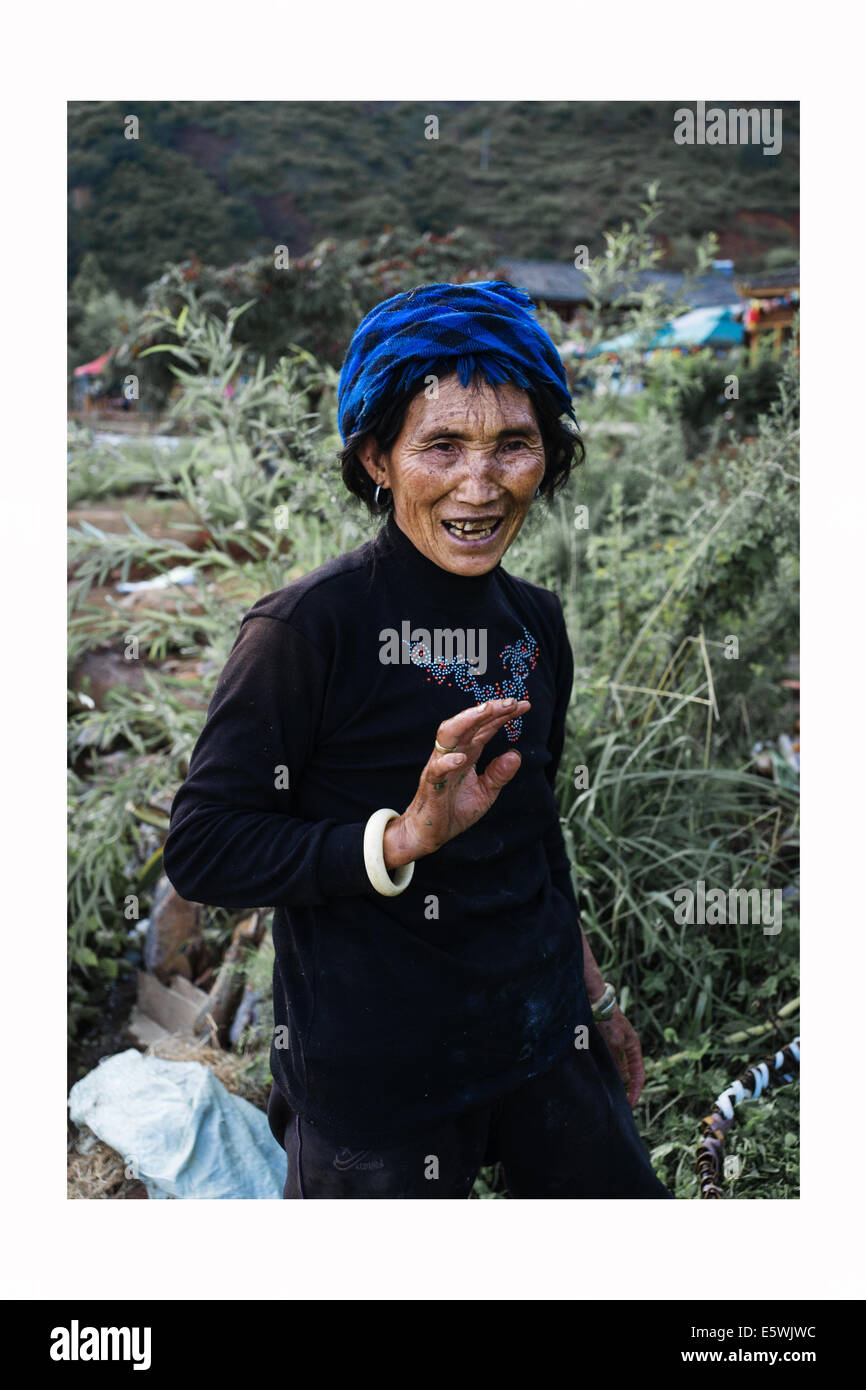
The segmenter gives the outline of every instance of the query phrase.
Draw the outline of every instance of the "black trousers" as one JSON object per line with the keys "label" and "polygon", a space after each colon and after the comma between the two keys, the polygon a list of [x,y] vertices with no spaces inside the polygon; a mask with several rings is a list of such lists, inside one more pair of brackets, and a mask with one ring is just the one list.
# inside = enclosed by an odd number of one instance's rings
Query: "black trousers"
{"label": "black trousers", "polygon": [[604,1198],[665,1199],[673,1196],[655,1175],[635,1125],[619,1073],[598,1027],[589,1025],[589,1048],[573,1051],[551,1069],[487,1106],[458,1115],[413,1141],[377,1150],[361,1150],[341,1142],[339,1135],[326,1134],[294,1112],[274,1084],[267,1111],[271,1130],[287,1154],[286,1199],[335,1198],[468,1198],[480,1168],[501,1161],[509,1192],[512,1198]]}

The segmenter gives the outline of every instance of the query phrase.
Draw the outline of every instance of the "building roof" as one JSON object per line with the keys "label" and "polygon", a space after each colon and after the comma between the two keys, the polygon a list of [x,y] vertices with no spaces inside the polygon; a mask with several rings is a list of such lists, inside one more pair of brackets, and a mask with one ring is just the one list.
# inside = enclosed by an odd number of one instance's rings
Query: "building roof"
{"label": "building roof", "polygon": [[[499,263],[500,272],[514,286],[525,289],[531,298],[554,304],[588,302],[590,298],[588,278],[584,272],[567,263],[508,258]],[[619,298],[629,292],[644,292],[652,285],[660,286],[664,300],[673,300],[680,296],[693,308],[724,306],[738,303],[740,296],[735,287],[733,274],[716,271],[690,281],[682,273],[648,270],[637,274],[615,286],[612,297]]]}
{"label": "building roof", "polygon": [[799,287],[800,281],[800,275],[799,264],[789,268],[776,271],[759,271],[735,276],[737,282],[750,290],[768,290]]}
{"label": "building roof", "polygon": [[506,259],[499,262],[499,268],[509,283],[526,290],[530,297],[547,301],[578,302],[587,300],[589,296],[587,278],[584,272],[575,268],[573,264],[538,260]]}

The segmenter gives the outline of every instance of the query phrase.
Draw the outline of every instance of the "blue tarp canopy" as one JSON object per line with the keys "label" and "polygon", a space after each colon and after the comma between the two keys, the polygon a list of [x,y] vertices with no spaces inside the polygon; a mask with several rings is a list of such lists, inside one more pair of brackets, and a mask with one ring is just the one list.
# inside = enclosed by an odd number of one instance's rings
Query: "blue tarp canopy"
{"label": "blue tarp canopy", "polygon": [[[742,323],[736,316],[740,308],[711,306],[693,310],[662,326],[647,344],[647,349],[708,346],[727,347],[739,345],[744,341],[744,331]],[[638,342],[638,334],[632,331],[602,342],[595,346],[587,355],[593,356],[605,353],[617,354],[635,347]]]}

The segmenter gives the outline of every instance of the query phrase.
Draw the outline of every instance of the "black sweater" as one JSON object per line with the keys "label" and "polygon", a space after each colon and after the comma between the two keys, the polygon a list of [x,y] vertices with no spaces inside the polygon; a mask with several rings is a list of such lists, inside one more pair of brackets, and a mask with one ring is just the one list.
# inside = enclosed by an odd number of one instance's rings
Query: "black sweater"
{"label": "black sweater", "polygon": [[[223,907],[275,906],[274,1038],[270,1067],[290,1106],[335,1139],[354,1146],[382,1147],[419,1137],[437,1122],[490,1101],[548,1068],[573,1046],[576,1026],[589,1021],[577,910],[553,791],[574,667],[560,603],[555,594],[496,569],[469,579],[443,570],[420,553],[391,519],[376,539],[258,601],[246,615],[219,681],[184,784],[175,797],[164,855],[166,873],[182,897]],[[530,714],[495,734],[479,764],[514,746],[522,753],[522,766],[483,819],[434,854],[418,860],[409,888],[392,899],[376,893],[366,876],[362,846],[365,821],[381,806],[402,812],[411,801],[441,720],[498,693],[530,698]],[[487,670],[476,676],[455,656],[455,629],[464,632],[463,656],[487,655]]]}

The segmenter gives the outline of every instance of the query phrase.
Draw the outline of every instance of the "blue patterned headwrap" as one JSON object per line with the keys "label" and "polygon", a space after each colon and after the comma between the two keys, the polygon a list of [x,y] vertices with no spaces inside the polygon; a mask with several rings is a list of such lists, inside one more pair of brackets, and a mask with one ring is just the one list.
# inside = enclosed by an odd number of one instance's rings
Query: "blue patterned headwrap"
{"label": "blue patterned headwrap", "polygon": [[552,340],[537,321],[530,296],[502,281],[488,281],[462,284],[440,283],[419,287],[385,300],[367,314],[354,334],[341,369],[338,399],[338,422],[343,441],[370,425],[383,401],[426,375],[456,371],[462,385],[466,387],[476,370],[492,385],[509,381],[527,391],[543,385],[552,391],[564,414],[575,420],[564,368]]}

